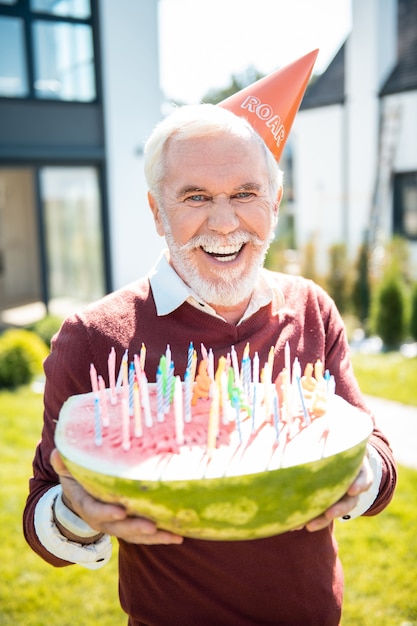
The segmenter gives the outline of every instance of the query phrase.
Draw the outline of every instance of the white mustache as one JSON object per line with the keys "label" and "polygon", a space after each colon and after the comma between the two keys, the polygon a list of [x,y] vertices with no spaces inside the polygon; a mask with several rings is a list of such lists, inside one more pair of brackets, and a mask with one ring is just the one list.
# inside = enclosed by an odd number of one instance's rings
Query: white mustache
{"label": "white mustache", "polygon": [[260,247],[264,245],[266,242],[255,235],[245,232],[239,232],[239,231],[223,237],[212,235],[199,235],[194,237],[185,244],[180,247],[181,251],[187,252],[197,248],[204,247],[235,246],[240,247],[249,242],[255,246]]}

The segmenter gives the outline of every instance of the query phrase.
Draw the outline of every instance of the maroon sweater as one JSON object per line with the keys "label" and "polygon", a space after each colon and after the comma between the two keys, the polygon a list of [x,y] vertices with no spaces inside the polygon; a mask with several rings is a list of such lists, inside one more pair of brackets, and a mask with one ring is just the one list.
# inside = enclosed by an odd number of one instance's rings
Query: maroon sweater
{"label": "maroon sweater", "polygon": [[[261,363],[266,361],[271,346],[275,346],[274,378],[284,366],[284,345],[289,342],[292,357],[298,356],[301,365],[321,359],[335,377],[337,393],[354,405],[366,409],[352,371],[343,324],[332,300],[311,281],[279,274],[270,274],[285,296],[285,305],[274,315],[272,306],[265,306],[238,326],[206,314],[185,303],[169,315],[158,317],[149,283],[144,279],[108,296],[66,321],[53,343],[53,349],[45,364],[46,377],[44,429],[34,460],[34,474],[24,515],[25,535],[31,547],[52,565],[61,566],[68,564],[47,551],[40,543],[34,529],[33,520],[36,504],[45,491],[59,482],[49,462],[56,420],[63,403],[69,395],[90,391],[89,365],[93,362],[107,382],[107,360],[111,347],[115,347],[119,364],[126,348],[131,356],[139,352],[143,341],[147,347],[146,368],[149,381],[154,381],[158,362],[169,342],[177,374],[184,376],[189,342],[212,348],[216,359],[228,352],[233,344],[241,360],[245,345],[249,341],[252,355],[257,350]],[[183,545],[159,546],[135,545],[120,541],[120,596],[122,606],[129,616],[131,625],[184,626],[252,626],[256,625],[337,626],[340,620],[343,585],[343,577],[332,526],[318,532],[296,531],[268,538],[239,542],[221,542],[185,539]],[[383,474],[378,497],[367,514],[375,514],[384,509],[392,497],[396,480],[395,462],[385,437],[376,427],[370,441],[383,459]]]}

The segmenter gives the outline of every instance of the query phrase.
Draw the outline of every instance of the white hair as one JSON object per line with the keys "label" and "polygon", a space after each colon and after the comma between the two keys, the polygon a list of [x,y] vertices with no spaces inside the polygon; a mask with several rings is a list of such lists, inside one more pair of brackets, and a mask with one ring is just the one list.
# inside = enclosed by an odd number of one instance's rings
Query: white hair
{"label": "white hair", "polygon": [[145,145],[145,176],[150,191],[155,198],[160,198],[161,186],[165,173],[165,148],[172,135],[182,139],[194,138],[213,135],[222,131],[235,135],[251,139],[261,147],[264,153],[268,174],[271,197],[275,199],[282,184],[283,175],[273,155],[261,137],[245,118],[236,115],[221,106],[209,104],[187,105],[178,108],[156,126]]}

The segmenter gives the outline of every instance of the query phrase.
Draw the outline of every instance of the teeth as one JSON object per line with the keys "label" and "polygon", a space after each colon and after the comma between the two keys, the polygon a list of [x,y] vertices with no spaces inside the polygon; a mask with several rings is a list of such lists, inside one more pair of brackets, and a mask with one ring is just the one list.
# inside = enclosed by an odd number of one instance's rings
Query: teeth
{"label": "teeth", "polygon": [[241,250],[242,244],[238,245],[214,246],[204,246],[203,248],[206,253],[211,254],[217,256],[217,255],[222,256],[228,256],[235,255]]}
{"label": "teeth", "polygon": [[215,257],[217,261],[224,262],[228,262],[233,260],[237,257],[237,253],[233,255],[224,256],[220,257],[220,256]]}

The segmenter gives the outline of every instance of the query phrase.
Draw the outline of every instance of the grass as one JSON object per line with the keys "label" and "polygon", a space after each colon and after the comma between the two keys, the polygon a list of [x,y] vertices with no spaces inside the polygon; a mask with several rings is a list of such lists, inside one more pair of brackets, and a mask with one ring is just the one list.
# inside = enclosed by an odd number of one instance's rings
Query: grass
{"label": "grass", "polygon": [[0,416],[2,433],[0,445],[1,470],[2,478],[0,482],[0,541],[2,558],[0,582],[0,626],[82,626],[99,624],[103,626],[125,626],[127,620],[119,605],[118,596],[117,560],[116,551],[110,563],[100,570],[92,572],[78,566],[56,569],[43,562],[27,545],[22,535],[21,518],[27,491],[27,483],[31,473],[31,464],[35,447],[40,435],[42,408],[42,397],[32,392],[29,387],[23,387],[14,393],[0,391]]}
{"label": "grass", "polygon": [[[125,626],[127,621],[119,605],[117,587],[117,545],[111,562],[101,570],[89,571],[78,566],[56,569],[43,562],[25,543],[21,529],[21,516],[27,492],[27,482],[30,475],[33,452],[40,435],[42,406],[42,396],[33,393],[29,387],[23,387],[15,392],[0,391],[0,415],[2,435],[0,441],[1,476],[0,487],[0,544],[2,548],[2,560],[0,581],[0,626],[96,626]],[[397,491],[388,509],[375,518],[362,518],[346,524],[337,523],[336,531],[346,580],[343,626],[417,626],[417,542],[415,530],[415,521],[417,517],[417,472],[401,467]],[[373,356],[354,355],[355,369],[364,393],[376,394],[374,378],[382,378],[385,382],[378,395],[417,405],[416,360],[408,360],[393,354]],[[408,390],[404,397],[399,393],[404,386]],[[368,367],[373,372],[368,378]]]}
{"label": "grass", "polygon": [[417,358],[407,358],[396,352],[387,352],[389,353],[371,354],[369,355],[356,353],[352,355],[352,360],[356,376],[360,384],[363,393],[415,406],[417,406]]}
{"label": "grass", "polygon": [[348,523],[336,523],[336,535],[339,545],[339,551],[345,574],[345,595],[342,626],[417,626],[417,537],[415,531],[415,516],[417,512],[417,471],[400,466],[398,485],[393,500],[385,511],[376,517],[360,518]]}

